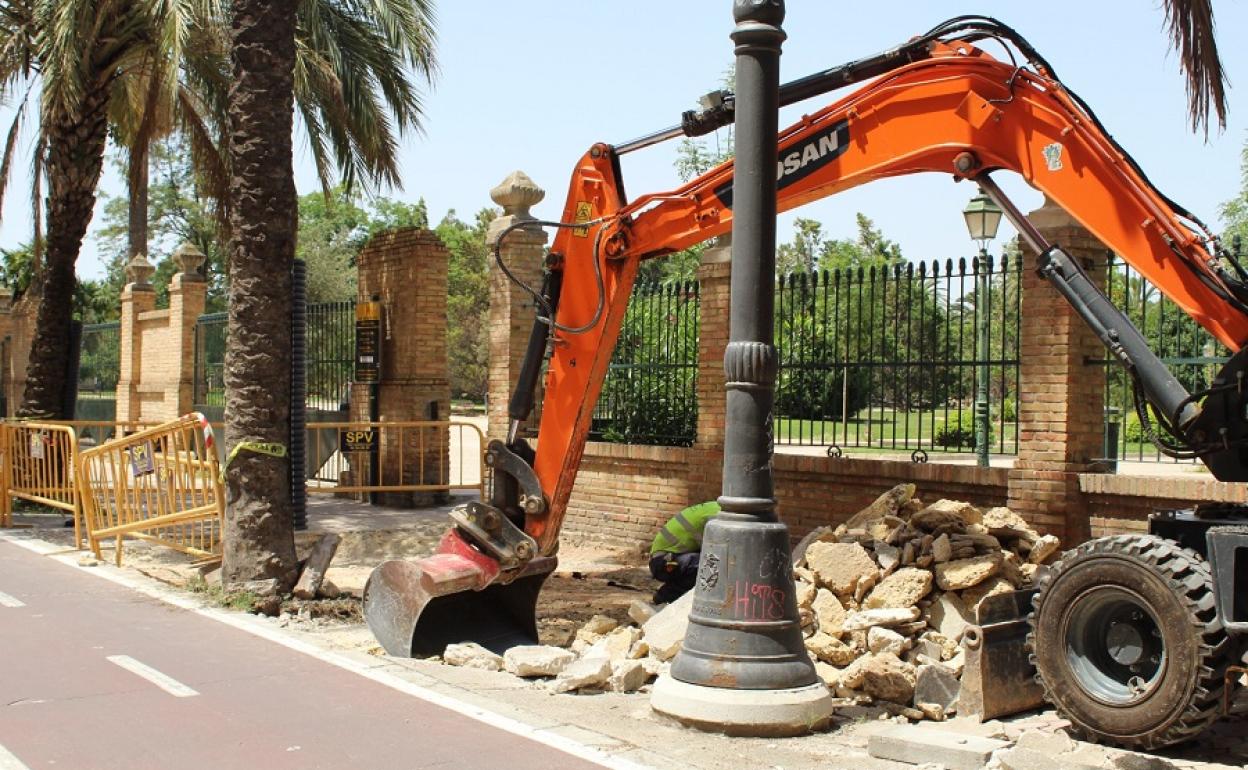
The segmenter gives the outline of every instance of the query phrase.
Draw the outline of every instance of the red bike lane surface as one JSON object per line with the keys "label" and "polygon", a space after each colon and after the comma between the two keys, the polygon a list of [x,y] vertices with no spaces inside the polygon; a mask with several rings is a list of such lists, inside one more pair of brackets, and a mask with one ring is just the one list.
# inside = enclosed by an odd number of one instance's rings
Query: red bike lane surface
{"label": "red bike lane surface", "polygon": [[[0,606],[0,767],[5,749],[29,768],[310,768],[532,768],[589,768],[601,766],[406,694],[330,664],[0,541],[0,591],[25,604],[19,607]],[[128,656],[199,693],[181,698],[107,659],[111,656]]]}

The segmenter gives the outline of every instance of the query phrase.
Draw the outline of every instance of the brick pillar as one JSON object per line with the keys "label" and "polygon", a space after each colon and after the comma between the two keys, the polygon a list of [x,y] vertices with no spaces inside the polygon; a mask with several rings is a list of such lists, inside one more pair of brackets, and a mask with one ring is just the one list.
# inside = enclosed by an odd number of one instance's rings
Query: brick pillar
{"label": "brick pillar", "polygon": [[[520,222],[535,219],[528,210],[544,198],[545,192],[521,171],[515,171],[489,192],[492,200],[503,207],[503,214],[489,224],[487,243],[492,252],[489,261],[489,361],[487,414],[489,439],[505,439],[509,423],[508,406],[512,388],[518,376],[534,318],[533,300],[501,271],[492,257],[493,246],[504,229]],[[540,228],[523,228],[509,232],[499,253],[512,272],[535,290],[539,290],[547,236]],[[539,381],[534,410],[521,435],[532,436],[539,423],[543,384]]]}
{"label": "brick pillar", "polygon": [[698,414],[696,439],[690,457],[690,496],[693,503],[717,499],[722,486],[723,448],[726,416],[724,358],[729,332],[730,265],[731,249],[730,235],[719,236],[715,245],[704,250],[697,274],[699,286],[699,362],[697,385]]}
{"label": "brick pillar", "polygon": [[[1087,507],[1078,488],[1078,474],[1093,472],[1092,461],[1102,455],[1104,366],[1085,364],[1085,360],[1105,358],[1104,347],[1064,299],[1034,270],[1036,254],[1024,245],[1023,256],[1020,343],[1019,452],[1008,482],[1008,505],[1043,531],[1059,535],[1066,547],[1072,547],[1090,538]],[[1046,199],[1045,205],[1028,216],[1040,233],[1082,264],[1098,287],[1104,285],[1104,246],[1057,205]]]}
{"label": "brick pillar", "polygon": [[[450,394],[447,338],[448,250],[434,232],[416,227],[375,234],[358,256],[358,296],[361,302],[376,298],[382,303],[381,378],[379,389],[379,416],[382,423],[450,419]],[[401,446],[398,431],[382,431],[380,451],[386,463],[380,470],[385,483],[445,483],[441,469],[449,467],[449,432],[434,435],[428,430],[404,432]],[[377,501],[383,505],[410,507],[433,502],[431,494],[380,493]],[[351,420],[369,420],[368,386],[360,385],[351,388]]]}
{"label": "brick pillar", "polygon": [[168,352],[176,366],[176,381],[170,382],[165,397],[165,405],[174,407],[174,416],[184,415],[193,409],[195,364],[195,333],[199,316],[203,314],[206,303],[207,281],[197,272],[207,257],[192,244],[186,242],[176,250],[173,257],[182,270],[173,277],[169,286],[170,334],[172,349]]}
{"label": "brick pillar", "polygon": [[121,297],[119,340],[119,378],[116,391],[116,420],[120,422],[142,420],[141,402],[138,388],[141,377],[143,349],[138,320],[140,314],[155,310],[156,296],[150,281],[155,269],[143,254],[136,254],[126,266],[127,283],[122,290]]}

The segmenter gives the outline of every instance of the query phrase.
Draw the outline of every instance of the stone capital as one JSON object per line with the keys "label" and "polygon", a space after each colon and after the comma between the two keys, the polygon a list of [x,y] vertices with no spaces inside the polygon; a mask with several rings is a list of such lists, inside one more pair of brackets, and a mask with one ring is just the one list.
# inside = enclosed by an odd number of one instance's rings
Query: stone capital
{"label": "stone capital", "polygon": [[1054,229],[1066,227],[1080,227],[1079,223],[1063,208],[1046,195],[1043,205],[1039,208],[1029,213],[1027,217],[1034,227],[1042,231],[1050,231]]}

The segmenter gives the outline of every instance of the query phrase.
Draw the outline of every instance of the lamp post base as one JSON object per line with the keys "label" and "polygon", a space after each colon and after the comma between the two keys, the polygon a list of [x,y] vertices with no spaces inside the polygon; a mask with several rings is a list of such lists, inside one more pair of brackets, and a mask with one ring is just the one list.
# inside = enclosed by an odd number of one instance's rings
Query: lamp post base
{"label": "lamp post base", "polygon": [[698,729],[734,736],[761,737],[781,737],[803,735],[825,727],[833,715],[833,701],[826,686],[821,682],[798,688],[774,690],[742,690],[689,684],[663,674],[656,683],[651,696],[651,706],[655,711]]}

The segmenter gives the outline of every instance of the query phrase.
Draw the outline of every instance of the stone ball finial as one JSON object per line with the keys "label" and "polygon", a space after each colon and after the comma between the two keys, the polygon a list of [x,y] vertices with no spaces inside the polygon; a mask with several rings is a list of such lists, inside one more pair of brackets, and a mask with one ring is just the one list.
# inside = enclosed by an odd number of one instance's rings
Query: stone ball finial
{"label": "stone ball finial", "polygon": [[184,280],[195,280],[200,278],[199,269],[206,260],[205,254],[192,243],[184,242],[175,251],[172,256],[179,267]]}
{"label": "stone ball finial", "polygon": [[530,208],[543,200],[545,196],[545,192],[523,172],[517,170],[508,175],[501,183],[490,191],[490,195],[493,201],[503,207],[504,215],[516,217],[522,219],[530,219],[534,218],[530,213]]}
{"label": "stone ball finial", "polygon": [[127,264],[125,270],[128,282],[136,288],[147,289],[151,287],[150,281],[156,270],[155,266],[150,263],[145,255],[137,252]]}

